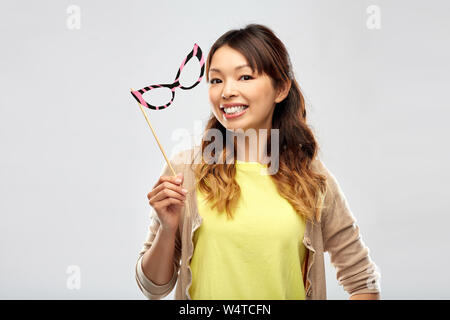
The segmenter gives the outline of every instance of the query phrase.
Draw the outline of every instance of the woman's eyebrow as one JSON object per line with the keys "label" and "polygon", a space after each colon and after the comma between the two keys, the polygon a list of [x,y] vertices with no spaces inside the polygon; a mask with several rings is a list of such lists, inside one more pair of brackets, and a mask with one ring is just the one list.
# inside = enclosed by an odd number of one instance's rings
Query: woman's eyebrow
{"label": "woman's eyebrow", "polygon": [[[251,66],[247,64],[243,65],[241,65],[236,67],[235,70],[241,69],[242,68],[247,67],[251,68]],[[222,73],[218,68],[210,68],[209,72],[215,72]]]}

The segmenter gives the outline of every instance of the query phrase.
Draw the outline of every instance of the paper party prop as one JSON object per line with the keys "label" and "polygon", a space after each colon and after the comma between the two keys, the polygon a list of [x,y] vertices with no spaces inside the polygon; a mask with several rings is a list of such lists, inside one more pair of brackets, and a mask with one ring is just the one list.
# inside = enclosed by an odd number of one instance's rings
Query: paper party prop
{"label": "paper party prop", "polygon": [[[192,50],[183,61],[176,75],[175,80],[172,84],[160,84],[148,86],[136,91],[132,89],[131,93],[138,103],[150,109],[157,110],[164,109],[171,105],[174,99],[175,95],[175,90],[178,88],[185,90],[188,90],[193,88],[199,84],[204,74],[205,63],[202,51],[200,47],[196,44],[194,44],[194,48]],[[188,87],[181,85],[179,81],[180,75],[186,63],[195,56],[199,61],[201,69],[200,70],[200,74],[198,79],[195,83]],[[143,94],[150,90],[156,89],[158,88],[169,88],[172,93],[172,97],[170,101],[164,105],[156,106],[151,104],[144,99]]]}
{"label": "paper party prop", "polygon": [[[192,50],[182,62],[180,67],[178,71],[172,84],[163,84],[151,85],[143,88],[139,90],[135,90],[131,87],[131,93],[137,101],[140,108],[152,132],[163,155],[166,161],[174,176],[177,175],[176,174],[168,159],[150,122],[143,108],[144,107],[154,110],[160,110],[164,109],[168,107],[173,103],[175,96],[175,90],[178,88],[185,90],[188,90],[193,88],[199,84],[204,74],[205,65],[204,58],[201,48],[195,43]],[[191,58],[192,60],[193,56],[197,58],[200,64],[200,74],[196,82],[189,86],[184,86],[179,83],[180,75],[184,67]],[[164,105],[157,106],[153,105],[145,100],[143,96],[144,93],[150,90],[158,89],[159,88],[169,88],[172,93],[172,97],[170,101]],[[188,214],[189,216],[189,209]]]}

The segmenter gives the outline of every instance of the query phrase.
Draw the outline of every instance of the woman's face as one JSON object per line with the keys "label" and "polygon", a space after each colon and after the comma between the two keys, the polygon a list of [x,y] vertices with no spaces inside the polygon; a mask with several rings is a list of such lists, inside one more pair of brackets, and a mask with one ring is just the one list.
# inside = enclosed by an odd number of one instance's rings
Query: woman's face
{"label": "woman's face", "polygon": [[[246,59],[240,52],[228,46],[221,46],[214,54],[211,60],[209,75],[209,97],[214,115],[223,126],[228,129],[241,129],[245,130],[252,128],[258,132],[259,129],[270,129],[275,104],[283,100],[287,94],[287,92],[278,95],[272,84],[271,79],[267,74],[258,75],[253,72]],[[239,109],[235,110],[226,108],[228,104],[244,105],[249,107],[243,110]]]}

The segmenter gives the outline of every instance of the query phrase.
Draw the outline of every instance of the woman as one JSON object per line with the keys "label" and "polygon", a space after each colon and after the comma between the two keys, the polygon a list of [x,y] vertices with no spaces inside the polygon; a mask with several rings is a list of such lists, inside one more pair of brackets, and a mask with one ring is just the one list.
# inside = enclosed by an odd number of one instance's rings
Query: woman
{"label": "woman", "polygon": [[160,299],[169,294],[177,283],[175,299],[326,299],[324,252],[328,251],[339,282],[349,294],[351,299],[379,299],[378,273],[367,248],[361,239],[356,221],[335,178],[317,157],[318,146],[313,134],[307,124],[304,98],[294,77],[288,54],[284,45],[269,28],[262,25],[250,24],[246,28],[227,32],[213,44],[206,62],[206,78],[208,82],[212,114],[207,124],[201,146],[181,152],[170,161],[180,175],[172,177],[167,164],[148,197],[152,210],[149,232],[136,264],[136,279],[140,289],[148,299]]}

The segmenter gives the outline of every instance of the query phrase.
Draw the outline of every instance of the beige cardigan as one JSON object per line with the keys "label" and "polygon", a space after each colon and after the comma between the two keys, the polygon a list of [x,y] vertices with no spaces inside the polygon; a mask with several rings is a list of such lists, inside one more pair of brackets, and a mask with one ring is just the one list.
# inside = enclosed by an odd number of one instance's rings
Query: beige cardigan
{"label": "beige cardigan", "polygon": [[[326,289],[324,259],[324,252],[329,252],[331,262],[336,270],[339,283],[349,295],[380,292],[379,280],[380,276],[374,263],[369,256],[369,250],[362,241],[356,221],[351,212],[345,197],[335,178],[318,158],[312,161],[313,169],[327,176],[327,190],[321,222],[313,224],[307,220],[303,239],[303,243],[307,249],[303,273],[306,296],[306,300],[326,299]],[[190,264],[194,249],[192,240],[194,232],[202,223],[202,217],[198,214],[197,207],[194,173],[190,165],[194,155],[196,160],[200,159],[200,147],[196,145],[194,149],[184,150],[169,160],[176,173],[183,172],[184,176],[183,187],[189,190],[186,200],[176,238],[174,260],[174,271],[172,279],[166,285],[157,285],[145,276],[142,270],[141,262],[143,254],[150,248],[160,225],[155,210],[151,208],[149,229],[148,234],[138,258],[135,268],[136,281],[140,289],[148,299],[161,299],[165,297],[172,291],[176,283],[175,300],[190,300],[189,289],[192,279]],[[165,164],[160,175],[172,175],[170,168]]]}

